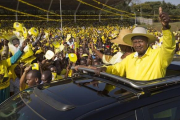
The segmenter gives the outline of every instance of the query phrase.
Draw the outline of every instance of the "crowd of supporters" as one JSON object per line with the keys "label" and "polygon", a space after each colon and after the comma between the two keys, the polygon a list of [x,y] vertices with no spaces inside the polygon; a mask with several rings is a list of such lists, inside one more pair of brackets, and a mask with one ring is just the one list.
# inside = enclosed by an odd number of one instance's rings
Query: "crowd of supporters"
{"label": "crowd of supporters", "polygon": [[[73,76],[76,71],[71,69],[71,67],[79,65],[88,67],[93,69],[96,67],[115,64],[123,59],[128,55],[135,51],[132,46],[130,46],[121,41],[121,37],[131,32],[137,26],[129,24],[126,22],[122,22],[120,26],[118,23],[100,24],[93,23],[91,24],[84,24],[84,21],[80,24],[67,24],[61,29],[59,23],[52,23],[50,24],[44,23],[32,25],[34,24],[28,24],[16,22],[14,23],[9,23],[8,26],[2,25],[0,31],[0,54],[1,52],[0,61],[0,103],[7,99],[10,96],[19,92],[20,91],[32,86],[40,84],[46,84],[69,77],[73,77]],[[160,48],[163,43],[163,35],[161,31],[158,31],[152,28],[146,28],[149,33],[154,35],[157,39],[154,43],[150,44],[151,49],[156,49]],[[180,55],[180,31],[173,31],[176,41],[176,54]]]}

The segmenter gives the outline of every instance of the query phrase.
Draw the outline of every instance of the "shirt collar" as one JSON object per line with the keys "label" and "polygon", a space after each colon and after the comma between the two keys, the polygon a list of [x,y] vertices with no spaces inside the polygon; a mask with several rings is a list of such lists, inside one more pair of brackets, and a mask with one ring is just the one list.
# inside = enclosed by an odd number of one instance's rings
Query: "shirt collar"
{"label": "shirt collar", "polygon": [[[142,57],[146,56],[144,55],[149,55],[150,54],[151,48],[149,47],[146,52]],[[133,57],[136,58],[138,57],[138,53],[136,51]]]}

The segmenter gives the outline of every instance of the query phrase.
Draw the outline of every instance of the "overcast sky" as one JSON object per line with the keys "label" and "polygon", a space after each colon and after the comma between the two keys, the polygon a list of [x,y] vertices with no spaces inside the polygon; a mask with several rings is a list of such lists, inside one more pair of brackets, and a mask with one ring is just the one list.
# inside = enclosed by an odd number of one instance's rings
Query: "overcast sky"
{"label": "overcast sky", "polygon": [[[169,2],[176,5],[180,4],[180,0],[164,0],[165,2]],[[161,0],[140,0],[142,3],[148,1],[163,1]]]}

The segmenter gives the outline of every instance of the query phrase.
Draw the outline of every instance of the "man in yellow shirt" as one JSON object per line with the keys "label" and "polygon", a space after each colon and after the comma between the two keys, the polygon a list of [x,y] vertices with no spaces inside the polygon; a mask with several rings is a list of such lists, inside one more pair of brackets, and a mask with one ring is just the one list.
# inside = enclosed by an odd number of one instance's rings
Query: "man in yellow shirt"
{"label": "man in yellow shirt", "polygon": [[[4,60],[1,60],[1,56],[0,59],[0,103],[7,99],[10,95],[10,78],[8,73],[9,69],[8,68],[17,62],[20,57],[21,57],[23,53],[23,49],[26,47],[27,41],[24,41],[22,44],[22,45],[18,51],[11,57]],[[8,46],[7,44],[3,47],[7,47]]]}
{"label": "man in yellow shirt", "polygon": [[22,91],[28,88],[29,87],[31,87],[37,85],[42,84],[41,78],[41,74],[40,71],[36,70],[31,70],[32,66],[31,65],[29,66],[24,69],[24,73],[22,75],[20,79],[20,91]]}
{"label": "man in yellow shirt", "polygon": [[129,79],[146,81],[147,80],[151,80],[160,78],[164,77],[166,73],[166,69],[171,62],[173,58],[175,49],[175,39],[172,32],[168,29],[170,29],[169,22],[169,16],[165,13],[162,12],[162,8],[160,8],[159,11],[159,15],[163,28],[162,30],[163,34],[163,43],[161,47],[162,48],[154,49],[150,48],[149,45],[150,44],[156,40],[155,36],[151,35],[152,34],[147,34],[147,30],[141,27],[136,27],[131,34],[126,35],[123,39],[125,43],[129,44],[130,45],[132,44],[136,52],[128,56],[122,61],[121,62],[114,65],[101,68],[96,70],[97,74],[101,71],[105,71],[108,73],[128,78]]}

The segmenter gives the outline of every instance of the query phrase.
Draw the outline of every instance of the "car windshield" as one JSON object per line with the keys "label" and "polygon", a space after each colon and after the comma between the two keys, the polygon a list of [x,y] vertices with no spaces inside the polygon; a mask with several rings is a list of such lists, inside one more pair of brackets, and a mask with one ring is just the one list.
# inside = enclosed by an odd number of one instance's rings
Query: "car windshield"
{"label": "car windshield", "polygon": [[[28,102],[32,101],[31,100],[30,97],[28,93],[29,90],[27,90],[23,92],[14,96],[10,99],[0,106],[0,120],[39,120],[44,119],[44,118],[34,111],[28,106]],[[23,95],[23,100],[22,98]],[[27,99],[24,99],[25,98]]]}

